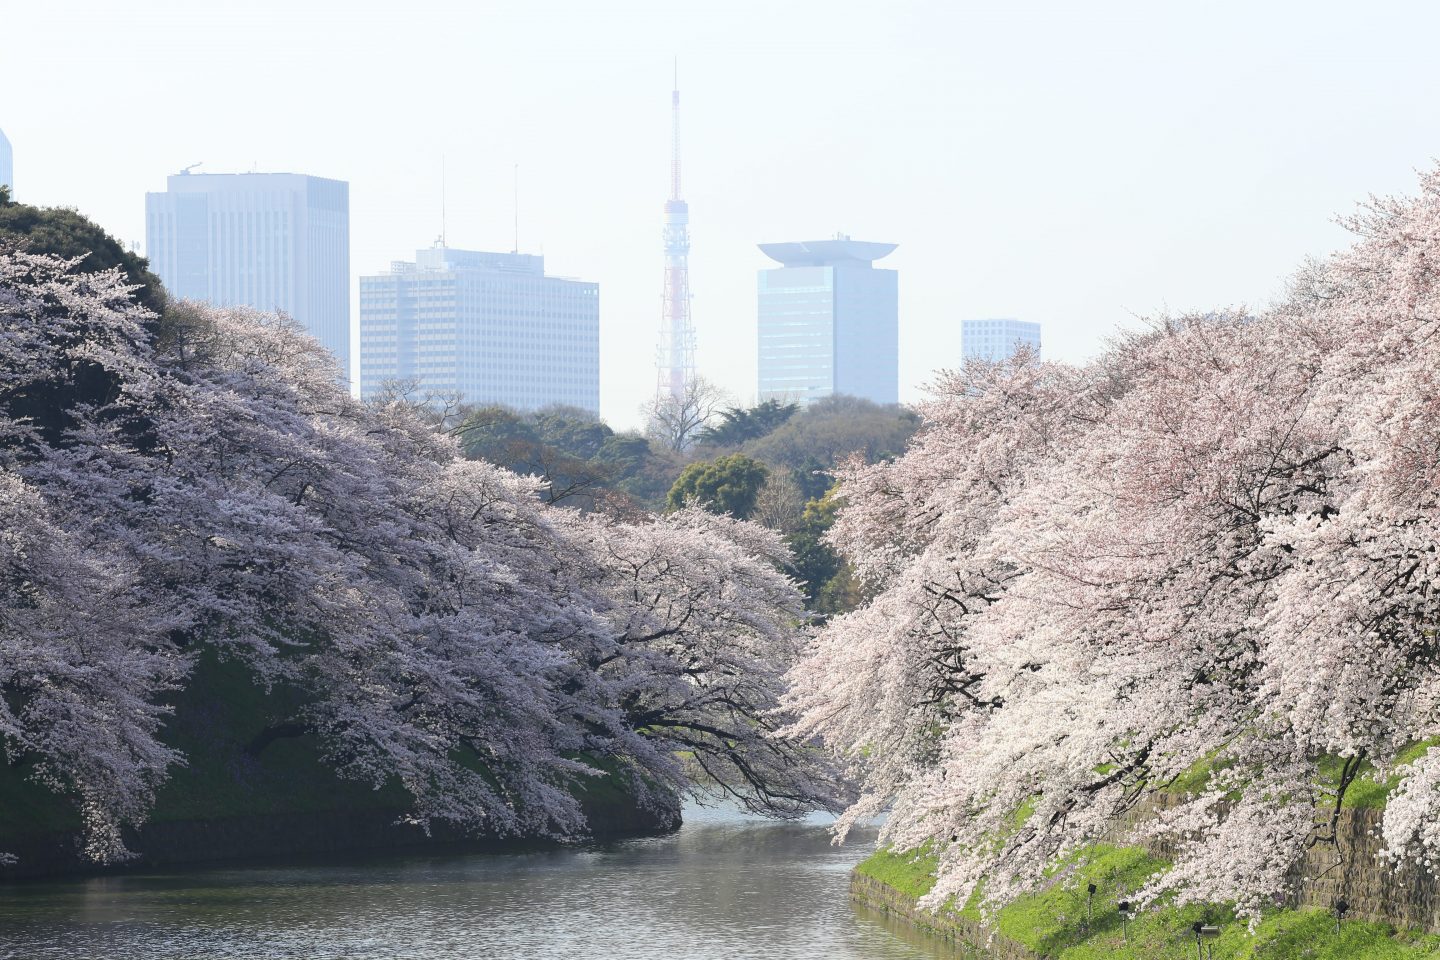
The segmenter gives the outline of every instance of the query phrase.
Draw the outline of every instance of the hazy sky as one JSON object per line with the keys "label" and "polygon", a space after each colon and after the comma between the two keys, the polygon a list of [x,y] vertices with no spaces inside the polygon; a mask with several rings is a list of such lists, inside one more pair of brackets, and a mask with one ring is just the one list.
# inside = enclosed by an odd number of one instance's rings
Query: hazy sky
{"label": "hazy sky", "polygon": [[631,424],[652,386],[662,275],[661,224],[667,190],[671,57],[680,57],[685,191],[692,218],[692,281],[701,370],[747,402],[755,391],[755,271],[768,263],[754,244],[833,235],[901,244],[883,264],[900,270],[902,399],[915,399],[934,368],[956,363],[961,319],[1004,315],[1042,322],[1046,357],[1079,361],[1096,353],[1111,330],[1157,312],[1268,302],[1302,258],[1346,242],[1334,219],[1370,193],[1411,192],[1416,171],[1440,156],[1440,5],[1428,3],[1013,3],[793,2],[271,2],[0,0],[0,124],[14,145],[18,198],[30,203],[75,206],[124,240],[144,240],[144,193],[195,160],[205,172],[293,171],[350,181],[352,273],[380,272],[439,234],[442,154],[448,173],[448,239],[455,248],[512,249],[512,166],[520,164],[520,250],[546,254],[548,270],[601,283],[602,412],[613,424]]}

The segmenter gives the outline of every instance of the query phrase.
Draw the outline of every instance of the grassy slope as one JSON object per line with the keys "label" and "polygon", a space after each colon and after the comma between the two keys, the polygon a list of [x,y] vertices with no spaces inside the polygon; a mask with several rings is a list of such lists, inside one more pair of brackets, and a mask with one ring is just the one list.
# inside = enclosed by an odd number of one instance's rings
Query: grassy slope
{"label": "grassy slope", "polygon": [[886,884],[909,897],[918,899],[928,893],[935,883],[936,860],[933,856],[923,853],[906,853],[880,849],[855,867],[857,872]]}
{"label": "grassy slope", "polygon": [[[1280,910],[1267,914],[1252,936],[1226,906],[1161,907],[1141,914],[1124,931],[1115,904],[1164,863],[1135,848],[1097,845],[1089,850],[1079,871],[1047,890],[1021,898],[1001,909],[994,922],[999,934],[1037,953],[1061,960],[1186,960],[1196,955],[1192,925],[1200,920],[1221,926],[1222,936],[1207,943],[1215,958],[1226,960],[1341,960],[1411,960],[1440,956],[1440,937],[1400,932],[1382,924],[1346,921],[1337,937],[1332,917],[1319,910]],[[860,864],[857,870],[911,896],[921,896],[933,887],[934,858],[928,855],[910,856],[881,850]],[[1094,882],[1098,889],[1093,901],[1094,921],[1086,931],[1086,883]],[[976,921],[980,916],[972,897],[961,915]]]}
{"label": "grassy slope", "polygon": [[[1114,904],[1165,864],[1137,848],[1097,846],[1090,849],[1079,873],[1047,890],[1020,899],[1002,909],[993,922],[1001,935],[1041,954],[1071,960],[1105,957],[1123,960],[1180,960],[1196,956],[1192,925],[1199,920],[1222,926],[1222,937],[1207,943],[1215,957],[1239,960],[1357,958],[1380,960],[1440,957],[1440,938],[1368,922],[1346,921],[1336,935],[1333,917],[1321,910],[1278,910],[1266,915],[1252,936],[1227,906],[1162,907],[1138,916],[1124,931]],[[934,885],[935,857],[926,851],[898,853],[882,849],[860,864],[856,870],[912,897],[924,896]],[[1401,777],[1397,769],[1383,776],[1367,761],[1345,795],[1343,807],[1381,809]],[[1202,760],[1168,789],[1183,793],[1201,789],[1210,776],[1211,764]],[[1413,762],[1438,742],[1430,739],[1413,745],[1396,756],[1394,769]],[[1322,782],[1330,786],[1339,782],[1341,760],[1333,759],[1321,763]],[[1085,930],[1086,883],[1096,882],[1094,923]],[[969,920],[981,918],[974,898],[960,913]]]}
{"label": "grassy slope", "polygon": [[[1411,745],[1397,754],[1390,775],[1382,776],[1368,760],[1361,764],[1360,772],[1347,790],[1342,802],[1343,808],[1364,808],[1379,809],[1383,808],[1389,795],[1397,786],[1403,775],[1401,768],[1417,760],[1440,741],[1429,739]],[[1320,765],[1325,784],[1333,786],[1339,783],[1342,762],[1337,758],[1328,758]]]}
{"label": "grassy slope", "polygon": [[[1383,809],[1389,795],[1396,787],[1403,776],[1402,768],[1422,757],[1431,747],[1440,745],[1440,738],[1432,738],[1412,744],[1397,754],[1388,775],[1381,774],[1369,760],[1362,762],[1358,774],[1348,788],[1342,802],[1342,809]],[[1166,793],[1185,794],[1197,792],[1205,786],[1214,767],[1214,760],[1205,759],[1198,762],[1165,788]],[[1333,788],[1339,785],[1343,763],[1339,757],[1325,757],[1319,761],[1320,785]]]}

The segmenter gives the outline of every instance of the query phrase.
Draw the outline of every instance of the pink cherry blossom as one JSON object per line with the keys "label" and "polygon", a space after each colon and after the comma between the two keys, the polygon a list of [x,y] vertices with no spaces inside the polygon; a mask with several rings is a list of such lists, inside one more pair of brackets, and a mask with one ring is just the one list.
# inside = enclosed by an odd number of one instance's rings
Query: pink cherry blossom
{"label": "pink cherry blossom", "polygon": [[[969,896],[981,879],[992,906],[1042,882],[1057,860],[1099,839],[1164,835],[1179,846],[1179,857],[1139,895],[1235,903],[1250,916],[1288,885],[1287,870],[1307,845],[1332,838],[1338,788],[1319,773],[1322,758],[1339,758],[1352,775],[1363,758],[1385,770],[1404,746],[1440,734],[1440,660],[1436,589],[1440,582],[1440,288],[1440,172],[1425,175],[1418,198],[1374,201],[1351,223],[1359,238],[1354,248],[1300,273],[1282,303],[1260,314],[1239,310],[1161,320],[1144,333],[1120,335],[1100,359],[1080,367],[1038,363],[1028,356],[942,376],[923,410],[926,426],[906,454],[891,464],[850,466],[842,476],[845,507],[831,536],[874,592],[866,607],[826,625],[791,675],[789,736],[822,738],[863,786],[840,825],[889,809],[883,841],[902,849],[931,845],[941,874],[928,903]],[[1428,754],[1412,766],[1384,813],[1389,854],[1435,866],[1440,855],[1440,762]],[[1209,780],[1160,817],[1136,825],[1135,808],[1190,769],[1210,769]]]}

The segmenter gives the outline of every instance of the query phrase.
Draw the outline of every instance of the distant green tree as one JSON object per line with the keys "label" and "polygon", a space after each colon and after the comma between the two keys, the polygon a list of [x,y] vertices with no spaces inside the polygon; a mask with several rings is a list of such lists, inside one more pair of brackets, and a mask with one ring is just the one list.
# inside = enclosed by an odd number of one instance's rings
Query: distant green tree
{"label": "distant green tree", "polygon": [[839,615],[856,610],[865,600],[866,594],[850,563],[842,560],[836,572],[818,586],[808,606],[812,612],[828,617]]}
{"label": "distant green tree", "polygon": [[619,472],[614,465],[594,459],[612,430],[585,411],[558,407],[534,413],[521,413],[497,404],[472,410],[456,429],[467,457],[485,460],[519,473],[536,476],[541,480],[540,498],[551,504],[564,503],[586,509],[593,507],[595,493],[613,483]]}
{"label": "distant green tree", "polygon": [[715,446],[735,446],[766,436],[790,419],[800,409],[797,403],[782,404],[773,398],[748,409],[730,407],[720,412],[718,422],[706,427],[699,436],[699,443]]}
{"label": "distant green tree", "polygon": [[[909,439],[920,425],[919,417],[912,411],[896,405],[882,405],[860,398],[837,395],[810,404],[763,437],[745,443],[739,451],[776,468],[784,467],[798,473],[831,472],[838,461],[857,454],[870,464],[903,453]],[[811,494],[820,483],[818,479],[809,482],[797,475],[796,481]]]}
{"label": "distant green tree", "polygon": [[728,514],[741,519],[748,519],[754,510],[759,492],[769,474],[768,468],[762,463],[741,454],[735,454],[708,461],[697,461],[686,466],[669,491],[667,502],[670,509],[677,509],[693,501],[713,512]]}
{"label": "distant green tree", "polygon": [[83,258],[75,270],[84,273],[101,271],[120,266],[131,283],[140,286],[134,295],[138,302],[158,315],[164,312],[166,297],[161,281],[149,271],[146,259],[126,249],[95,223],[70,208],[41,208],[13,202],[8,187],[0,186],[0,242],[9,241],[30,253],[47,253],[66,258]]}
{"label": "distant green tree", "polygon": [[799,487],[804,498],[808,501],[818,500],[823,497],[835,482],[832,464],[823,463],[815,456],[807,456],[799,465],[792,468],[792,478]]}
{"label": "distant green tree", "polygon": [[666,509],[668,494],[677,477],[689,459],[684,453],[653,442],[647,438],[631,435],[625,436],[623,445],[618,434],[617,441],[601,453],[607,456],[613,446],[616,450],[632,449],[636,441],[645,441],[644,456],[635,460],[615,488],[637,504],[649,510],[660,511]]}
{"label": "distant green tree", "polygon": [[596,458],[602,461],[619,465],[623,475],[629,476],[652,455],[651,445],[647,438],[638,434],[627,433],[610,435],[597,451]]}
{"label": "distant green tree", "polygon": [[590,460],[598,456],[607,442],[615,436],[615,431],[589,411],[576,407],[559,405],[544,408],[532,415],[532,423],[544,442],[577,459]]}
{"label": "distant green tree", "polygon": [[[788,539],[794,558],[796,580],[800,581],[807,595],[807,606],[816,612],[838,613],[854,607],[845,605],[849,598],[846,586],[854,579],[849,576],[848,565],[822,539],[834,523],[841,503],[834,487],[822,496],[807,503],[798,529]],[[846,582],[837,584],[837,578]]]}
{"label": "distant green tree", "polygon": [[681,465],[665,450],[656,450],[643,435],[618,433],[585,409],[557,406],[527,413],[496,405],[471,410],[456,430],[467,457],[488,461],[518,472],[542,478],[541,499],[587,510],[595,507],[600,499],[614,506],[636,506],[649,509],[660,509]]}
{"label": "distant green tree", "polygon": [[471,458],[482,458],[503,466],[509,466],[508,459],[515,449],[513,444],[528,445],[540,442],[540,434],[529,418],[507,407],[496,405],[488,405],[472,410],[457,430],[463,449]]}

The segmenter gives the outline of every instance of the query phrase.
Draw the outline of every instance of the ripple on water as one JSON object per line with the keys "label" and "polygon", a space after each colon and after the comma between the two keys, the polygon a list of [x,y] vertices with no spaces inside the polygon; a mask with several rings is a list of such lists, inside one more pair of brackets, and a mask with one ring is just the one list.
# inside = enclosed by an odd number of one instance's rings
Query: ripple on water
{"label": "ripple on water", "polygon": [[676,835],[583,848],[498,855],[415,856],[282,866],[264,865],[136,874],[0,887],[0,958],[95,960],[131,957],[159,960],[290,960],[501,960],[821,960],[913,960],[956,956],[944,944],[915,936],[847,903],[848,871],[869,850],[873,832],[834,848],[823,820],[781,825],[728,811],[695,809]]}

